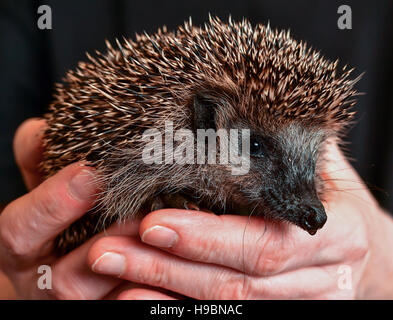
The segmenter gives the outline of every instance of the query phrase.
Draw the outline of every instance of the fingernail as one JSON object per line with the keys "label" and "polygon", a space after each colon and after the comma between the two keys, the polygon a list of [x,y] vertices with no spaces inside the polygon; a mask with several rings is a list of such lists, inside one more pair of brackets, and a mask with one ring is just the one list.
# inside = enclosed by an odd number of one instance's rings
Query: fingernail
{"label": "fingernail", "polygon": [[178,234],[173,230],[166,227],[156,225],[146,230],[145,231],[141,238],[143,242],[154,246],[165,248],[169,248],[173,247],[176,243],[178,239]]}
{"label": "fingernail", "polygon": [[124,256],[120,254],[112,252],[107,252],[102,255],[93,263],[92,268],[93,272],[109,275],[121,276],[125,270],[126,264],[126,260]]}
{"label": "fingernail", "polygon": [[87,200],[91,198],[96,190],[94,175],[91,171],[84,169],[76,174],[69,183],[70,192],[73,196],[79,200]]}

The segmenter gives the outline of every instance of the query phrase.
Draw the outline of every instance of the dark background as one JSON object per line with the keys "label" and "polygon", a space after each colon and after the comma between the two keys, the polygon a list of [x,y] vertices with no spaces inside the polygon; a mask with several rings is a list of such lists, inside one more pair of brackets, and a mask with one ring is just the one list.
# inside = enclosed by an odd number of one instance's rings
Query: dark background
{"label": "dark background", "polygon": [[[116,37],[134,37],[135,32],[153,32],[164,24],[173,29],[191,16],[195,25],[208,20],[208,12],[225,20],[230,13],[234,19],[249,18],[253,24],[270,22],[272,27],[291,30],[291,34],[298,39],[303,39],[323,53],[329,60],[339,58],[342,63],[356,68],[355,75],[366,72],[362,79],[357,85],[358,90],[367,94],[358,98],[357,111],[357,123],[348,134],[348,155],[354,159],[352,163],[383,206],[393,212],[393,119],[393,41],[393,1],[286,1],[282,0],[222,1],[217,0],[159,1],[148,0],[136,1],[109,0],[85,1],[64,1],[0,0],[0,199],[0,203],[7,203],[25,192],[24,186],[14,161],[12,150],[12,139],[17,126],[28,117],[43,115],[50,101],[54,82],[59,81],[68,69],[74,68],[79,60],[85,60],[85,51],[104,50],[104,38],[112,40]],[[40,30],[37,26],[38,8],[42,3],[52,7],[52,30]],[[340,30],[337,26],[338,17],[337,8],[343,4],[349,5],[352,10],[352,30]]]}

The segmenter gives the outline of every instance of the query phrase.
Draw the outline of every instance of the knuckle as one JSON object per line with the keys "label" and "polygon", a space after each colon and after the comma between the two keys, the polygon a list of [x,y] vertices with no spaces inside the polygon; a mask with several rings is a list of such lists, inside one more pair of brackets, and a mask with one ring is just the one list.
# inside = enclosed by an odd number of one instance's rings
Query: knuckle
{"label": "knuckle", "polygon": [[285,269],[287,263],[291,253],[293,251],[288,242],[283,241],[281,237],[277,237],[278,233],[273,230],[266,230],[263,235],[259,240],[259,245],[254,246],[253,249],[248,252],[248,264],[249,270],[245,270],[246,273],[253,276],[264,276],[277,274]]}
{"label": "knuckle", "polygon": [[283,269],[283,257],[278,253],[283,251],[279,250],[276,251],[267,253],[265,250],[261,250],[256,253],[255,263],[248,272],[251,275],[260,276],[273,275],[279,272]]}
{"label": "knuckle", "polygon": [[[59,204],[58,201],[56,194],[53,191],[44,189],[37,191],[33,191],[32,194],[34,206],[35,210],[40,214],[46,216],[52,216],[54,211],[55,211]],[[43,194],[45,194],[45,197],[43,197]]]}
{"label": "knuckle", "polygon": [[169,275],[167,271],[168,269],[157,259],[152,259],[152,260],[148,269],[144,269],[138,268],[136,276],[138,280],[142,283],[148,284],[159,287],[166,288],[169,283]]}
{"label": "knuckle", "polygon": [[0,242],[3,248],[6,250],[7,254],[14,258],[19,259],[31,254],[32,249],[29,245],[29,243],[24,236],[20,236],[21,232],[19,231],[20,227],[18,226],[18,222],[15,218],[6,225],[4,223],[0,223]]}
{"label": "knuckle", "polygon": [[356,244],[353,249],[354,256],[359,257],[357,258],[362,258],[368,254],[370,246],[370,241],[365,231],[366,230],[362,230],[361,234],[357,237],[358,241],[357,240]]}
{"label": "knuckle", "polygon": [[[67,299],[68,295],[63,292],[58,286],[59,285],[53,285],[52,289],[48,290],[47,291],[47,295],[48,295],[50,299],[55,300],[67,300]],[[70,298],[68,298],[68,299],[72,299]]]}
{"label": "knuckle", "polygon": [[112,247],[111,245],[113,241],[111,237],[103,236],[105,237],[100,238],[96,240],[95,241],[90,248],[87,254],[87,262],[90,267],[93,267],[97,260],[104,254],[109,250],[110,252]]}
{"label": "knuckle", "polygon": [[53,277],[52,288],[48,290],[48,294],[52,299],[59,300],[85,300],[86,298],[78,286],[75,280],[70,279],[69,275],[65,278],[62,276],[58,276],[59,274],[63,274],[67,275],[67,272],[61,272],[63,273],[58,272],[56,278],[55,274]]}
{"label": "knuckle", "polygon": [[255,264],[252,269],[252,270],[249,271],[250,274],[260,276],[271,274],[275,271],[277,266],[277,262],[273,259],[264,257],[262,254],[258,254],[258,257]]}
{"label": "knuckle", "polygon": [[366,228],[362,223],[358,223],[356,227],[352,229],[350,234],[346,241],[345,240],[347,256],[349,256],[353,259],[361,259],[365,257],[368,253],[370,249],[370,240]]}
{"label": "knuckle", "polygon": [[369,244],[367,239],[360,239],[358,243],[352,248],[351,252],[353,257],[357,259],[361,259],[365,257],[369,252]]}
{"label": "knuckle", "polygon": [[201,238],[196,240],[198,241],[193,247],[193,251],[188,253],[191,260],[206,262],[217,260],[225,259],[224,255],[227,253],[223,250],[224,246],[221,239],[217,239],[217,238],[213,236],[209,236],[209,238],[205,237],[201,237]]}
{"label": "knuckle", "polygon": [[43,188],[37,189],[32,192],[33,202],[33,208],[36,212],[37,216],[44,221],[49,224],[59,225],[63,225],[65,221],[68,221],[67,217],[69,214],[69,210],[73,210],[72,203],[66,200],[66,196],[61,193],[62,188],[48,188],[43,185]]}
{"label": "knuckle", "polygon": [[242,276],[237,276],[227,280],[228,281],[221,281],[221,283],[215,290],[213,298],[220,300],[243,300],[247,299],[250,295],[250,282],[247,276],[246,275]]}
{"label": "knuckle", "polygon": [[88,261],[93,262],[104,253],[105,253],[108,247],[108,242],[110,245],[110,242],[111,238],[107,236],[103,236],[105,237],[101,237],[94,241],[94,242],[90,248],[88,254]]}

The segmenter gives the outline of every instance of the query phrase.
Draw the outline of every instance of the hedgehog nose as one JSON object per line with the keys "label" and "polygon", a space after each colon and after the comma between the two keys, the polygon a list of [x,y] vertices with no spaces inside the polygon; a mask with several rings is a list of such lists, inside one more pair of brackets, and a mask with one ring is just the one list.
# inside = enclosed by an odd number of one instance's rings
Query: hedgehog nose
{"label": "hedgehog nose", "polygon": [[305,208],[304,209],[304,215],[302,221],[302,228],[307,231],[310,235],[314,235],[317,231],[318,229],[322,228],[325,223],[327,219],[327,217],[325,211],[323,207],[315,207],[309,206]]}

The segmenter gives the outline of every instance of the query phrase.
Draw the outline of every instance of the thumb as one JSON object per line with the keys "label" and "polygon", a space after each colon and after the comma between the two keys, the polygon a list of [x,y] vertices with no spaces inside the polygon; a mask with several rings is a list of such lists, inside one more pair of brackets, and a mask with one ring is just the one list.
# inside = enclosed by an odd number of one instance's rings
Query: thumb
{"label": "thumb", "polygon": [[46,124],[45,119],[31,118],[22,123],[16,131],[13,144],[14,148],[15,159],[24,179],[26,185],[29,190],[34,188],[41,183],[43,179],[42,175],[39,171],[39,164],[42,160],[43,144],[42,137]]}

